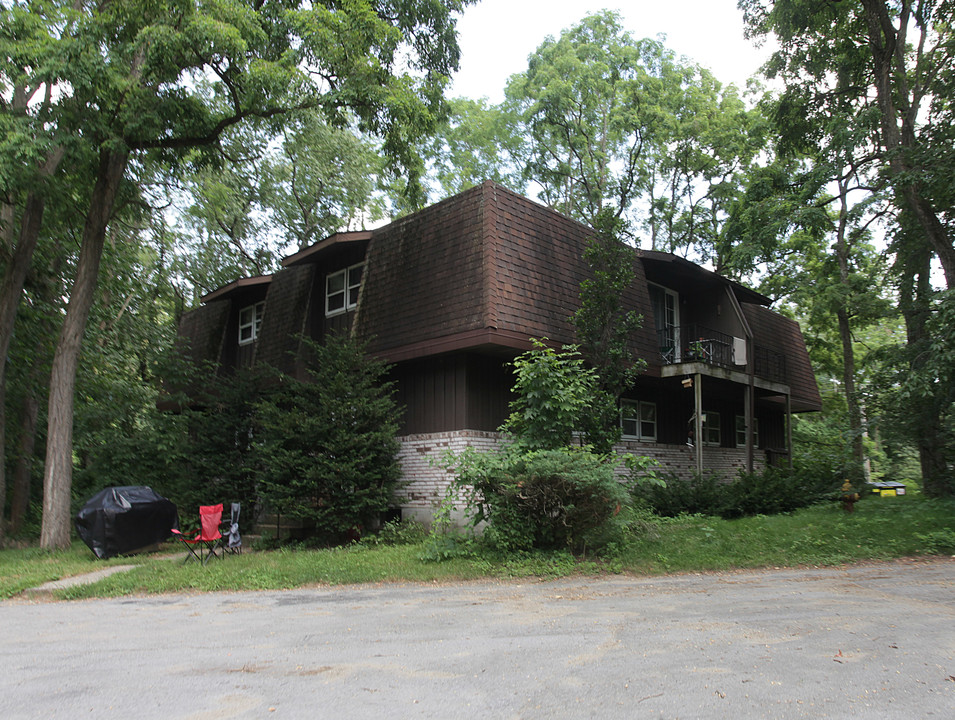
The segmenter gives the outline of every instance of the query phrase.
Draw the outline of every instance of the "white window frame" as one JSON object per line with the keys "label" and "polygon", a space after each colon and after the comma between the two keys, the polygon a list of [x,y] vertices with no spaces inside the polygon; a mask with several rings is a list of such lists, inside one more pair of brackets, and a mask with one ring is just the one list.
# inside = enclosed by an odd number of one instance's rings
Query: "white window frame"
{"label": "white window frame", "polygon": [[[325,316],[329,317],[350,311],[356,307],[363,274],[363,263],[359,263],[326,275],[325,308]],[[337,279],[342,285],[332,291],[332,285]]]}
{"label": "white window frame", "polygon": [[[737,448],[745,448],[746,438],[745,415],[736,415],[735,423],[736,443]],[[753,420],[753,448],[759,448],[759,419],[754,417]]]}
{"label": "white window frame", "polygon": [[703,421],[702,426],[703,444],[706,446],[721,446],[721,434],[720,413],[713,411],[703,411]]}
{"label": "white window frame", "polygon": [[241,308],[239,312],[238,339],[238,345],[244,345],[252,343],[256,341],[260,332],[261,324],[264,313],[264,300],[260,302]]}
{"label": "white window frame", "polygon": [[[620,399],[620,424],[623,439],[636,440],[647,442],[657,442],[657,426],[656,403],[629,399]],[[636,434],[626,433],[625,421],[635,423]],[[652,433],[644,433],[644,423],[652,424]]]}

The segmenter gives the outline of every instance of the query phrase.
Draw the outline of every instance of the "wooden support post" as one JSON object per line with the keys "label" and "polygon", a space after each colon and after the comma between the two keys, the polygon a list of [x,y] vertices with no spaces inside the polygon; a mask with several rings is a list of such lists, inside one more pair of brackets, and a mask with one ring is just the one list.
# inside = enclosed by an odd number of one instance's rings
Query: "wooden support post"
{"label": "wooden support post", "polygon": [[694,430],[695,442],[695,450],[697,473],[702,476],[703,470],[703,420],[702,397],[702,375],[698,372],[694,377],[695,415],[695,426]]}

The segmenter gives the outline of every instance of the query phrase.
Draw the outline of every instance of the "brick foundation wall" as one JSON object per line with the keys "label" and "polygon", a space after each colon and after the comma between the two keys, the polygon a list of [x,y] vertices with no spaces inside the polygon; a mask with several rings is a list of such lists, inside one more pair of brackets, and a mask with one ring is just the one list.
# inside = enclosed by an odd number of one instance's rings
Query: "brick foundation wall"
{"label": "brick foundation wall", "polygon": [[[662,471],[675,474],[684,479],[692,477],[696,471],[696,460],[695,449],[685,445],[674,445],[629,441],[624,441],[615,446],[616,452],[650,457],[658,461]],[[733,479],[738,471],[746,468],[747,454],[745,448],[733,448],[704,446],[703,451],[703,461],[704,473],[714,472],[729,480]],[[765,451],[757,449],[754,453],[754,470],[758,472],[765,467]]]}
{"label": "brick foundation wall", "polygon": [[[401,447],[399,454],[405,485],[401,492],[402,518],[418,520],[429,525],[435,508],[444,500],[452,476],[443,468],[442,459],[448,452],[459,453],[469,446],[481,451],[492,450],[500,445],[500,433],[466,430],[459,431],[399,436]],[[695,451],[691,447],[651,443],[624,441],[616,446],[616,451],[651,457],[658,460],[664,471],[686,478],[695,474]],[[721,473],[729,481],[746,465],[746,449],[715,447],[704,447],[704,471]],[[765,464],[765,452],[757,449],[754,459],[755,470],[760,470]],[[458,522],[464,517],[459,505],[453,516]]]}
{"label": "brick foundation wall", "polygon": [[[400,493],[402,500],[401,507],[403,519],[415,519],[429,525],[434,511],[445,498],[452,476],[443,466],[443,457],[449,452],[460,453],[470,446],[479,451],[492,450],[500,445],[500,433],[468,430],[402,436],[398,438],[401,445],[399,457],[405,484]],[[464,517],[459,504],[452,516],[459,521]]]}

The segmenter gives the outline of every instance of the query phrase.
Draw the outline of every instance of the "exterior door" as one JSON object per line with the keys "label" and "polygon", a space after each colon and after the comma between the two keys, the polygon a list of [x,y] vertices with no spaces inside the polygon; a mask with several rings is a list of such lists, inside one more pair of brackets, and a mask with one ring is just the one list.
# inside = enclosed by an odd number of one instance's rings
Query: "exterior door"
{"label": "exterior door", "polygon": [[665,363],[681,362],[681,343],[679,321],[679,306],[677,293],[661,286],[650,284],[648,287],[654,315],[654,320],[661,354]]}

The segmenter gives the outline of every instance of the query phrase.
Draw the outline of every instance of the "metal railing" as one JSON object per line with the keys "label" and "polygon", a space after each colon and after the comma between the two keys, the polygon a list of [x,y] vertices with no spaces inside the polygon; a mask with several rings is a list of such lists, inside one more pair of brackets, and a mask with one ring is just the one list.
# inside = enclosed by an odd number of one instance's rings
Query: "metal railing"
{"label": "metal railing", "polygon": [[670,364],[688,362],[699,362],[722,367],[733,367],[733,336],[699,325],[691,324],[658,330],[658,343],[663,363]]}
{"label": "metal railing", "polygon": [[[663,329],[657,331],[660,354],[664,365],[691,362],[700,362],[710,365],[732,368],[737,367],[734,360],[734,340],[733,336],[696,324],[691,324]],[[755,344],[754,349],[754,368],[756,376],[773,381],[783,383],[787,382],[786,355]]]}
{"label": "metal railing", "polygon": [[777,382],[785,383],[787,379],[786,357],[782,354],[758,345],[754,345],[754,352],[755,374],[760,377]]}

